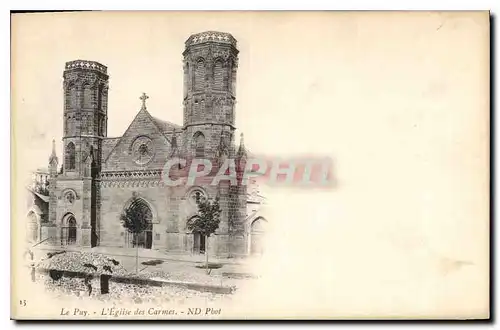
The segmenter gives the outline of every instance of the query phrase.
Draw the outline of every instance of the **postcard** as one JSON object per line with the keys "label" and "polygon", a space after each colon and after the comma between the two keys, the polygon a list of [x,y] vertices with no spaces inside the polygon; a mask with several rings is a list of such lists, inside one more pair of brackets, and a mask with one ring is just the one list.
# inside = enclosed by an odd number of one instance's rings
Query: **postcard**
{"label": "postcard", "polygon": [[287,12],[273,11],[179,12],[87,11],[89,12],[12,13],[11,130],[12,205],[11,230],[11,318],[18,320],[114,320],[135,319],[154,320],[307,319],[312,320],[489,319],[490,306],[490,12]]}

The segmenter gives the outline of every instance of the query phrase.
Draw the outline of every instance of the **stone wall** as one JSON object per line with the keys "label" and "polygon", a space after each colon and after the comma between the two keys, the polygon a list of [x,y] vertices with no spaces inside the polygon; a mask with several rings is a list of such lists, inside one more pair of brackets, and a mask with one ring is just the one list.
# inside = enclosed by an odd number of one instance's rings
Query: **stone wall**
{"label": "stone wall", "polygon": [[[57,189],[55,193],[56,207],[56,214],[55,224],[57,228],[56,235],[56,240],[57,244],[61,244],[61,227],[66,226],[64,222],[65,218],[72,214],[76,220],[77,230],[76,245],[83,245],[82,236],[83,219],[87,217],[90,210],[83,208],[83,197],[84,193],[83,188],[84,180],[65,180],[61,178],[57,182]],[[68,196],[72,195],[73,199]]]}
{"label": "stone wall", "polygon": [[125,230],[122,225],[120,220],[120,216],[133,198],[142,198],[149,205],[153,215],[153,232],[152,234],[153,238],[152,249],[165,250],[167,247],[167,232],[178,226],[174,219],[169,218],[169,201],[166,189],[159,187],[152,188],[146,187],[127,187],[101,187],[101,207],[100,246],[121,247],[125,247]]}
{"label": "stone wall", "polygon": [[[75,61],[66,63],[64,74],[64,150],[71,141],[75,146],[75,169],[67,170],[56,178],[57,160],[51,168],[49,224],[42,230],[46,234],[56,231],[56,244],[59,240],[60,228],[66,215],[71,214],[75,217],[78,227],[76,246],[91,246],[91,227],[97,233],[99,246],[124,247],[126,234],[119,217],[133,198],[142,198],[150,208],[153,215],[152,248],[163,251],[191,252],[193,248],[193,235],[186,227],[186,223],[196,212],[196,205],[192,204],[191,192],[195,189],[202,189],[206,196],[213,198],[219,193],[221,198],[222,217],[220,227],[209,241],[209,253],[218,255],[245,254],[246,237],[241,225],[246,218],[246,188],[223,188],[219,190],[214,186],[191,187],[164,187],[161,178],[161,172],[172,152],[169,138],[158,120],[152,117],[144,105],[121,138],[108,149],[104,159],[101,139],[107,136],[107,99],[108,81],[107,68],[100,63],[89,61]],[[238,58],[235,39],[228,33],[207,32],[191,36],[183,54],[185,86],[184,97],[184,126],[179,141],[180,157],[191,159],[196,155],[195,134],[204,134],[204,157],[214,161],[224,149],[226,157],[235,158],[234,138],[236,73]],[[94,179],[89,178],[90,161],[86,161],[91,148],[95,151],[94,167],[91,173]],[[138,147],[146,143],[148,152],[144,162],[138,155]],[[65,197],[70,190],[76,196],[71,202]]]}
{"label": "stone wall", "polygon": [[[102,171],[127,171],[153,169],[163,169],[169,155],[170,149],[170,144],[166,137],[155,125],[149,113],[145,110],[140,110],[129,127],[108,156],[103,165]],[[153,157],[147,164],[138,164],[135,160],[133,147],[135,140],[140,137],[147,137],[151,142],[150,146]]]}

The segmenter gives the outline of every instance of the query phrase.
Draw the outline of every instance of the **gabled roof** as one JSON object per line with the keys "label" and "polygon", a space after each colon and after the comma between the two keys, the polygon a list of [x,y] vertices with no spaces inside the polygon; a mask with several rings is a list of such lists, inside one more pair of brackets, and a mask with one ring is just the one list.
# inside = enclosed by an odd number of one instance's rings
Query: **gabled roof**
{"label": "gabled roof", "polygon": [[36,192],[32,189],[30,187],[26,187],[26,189],[36,196],[44,202],[48,203],[49,201],[49,196],[46,196]]}
{"label": "gabled roof", "polygon": [[[122,141],[123,137],[127,135],[132,126],[136,121],[139,116],[144,115],[151,120],[151,122],[161,135],[164,137],[168,144],[172,143],[167,134],[168,133],[164,129],[171,127],[177,126],[177,125],[167,122],[162,121],[151,116],[151,115],[146,108],[142,108],[136,115],[127,128],[124,133],[121,137],[116,138],[117,142],[113,141],[105,142],[108,144],[107,147],[111,147],[106,155],[103,154],[104,163],[106,163],[108,159],[120,143]],[[104,146],[103,149],[104,151]]]}
{"label": "gabled roof", "polygon": [[104,138],[102,141],[102,158],[105,159],[106,159],[111,151],[118,142],[119,141],[121,137],[113,137],[109,138]]}
{"label": "gabled roof", "polygon": [[152,116],[151,117],[160,130],[165,133],[169,133],[174,131],[176,130],[180,130],[182,127],[179,125],[175,124],[171,122],[165,121]]}

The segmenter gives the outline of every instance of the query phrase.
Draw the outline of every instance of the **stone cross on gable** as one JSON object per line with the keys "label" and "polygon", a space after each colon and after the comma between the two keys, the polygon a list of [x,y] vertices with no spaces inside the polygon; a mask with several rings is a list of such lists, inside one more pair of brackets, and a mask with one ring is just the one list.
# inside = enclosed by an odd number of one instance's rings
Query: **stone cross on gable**
{"label": "stone cross on gable", "polygon": [[146,108],[146,100],[150,97],[148,96],[147,95],[147,94],[143,92],[141,97],[140,98],[141,102],[142,100],[142,105],[141,110],[145,110]]}

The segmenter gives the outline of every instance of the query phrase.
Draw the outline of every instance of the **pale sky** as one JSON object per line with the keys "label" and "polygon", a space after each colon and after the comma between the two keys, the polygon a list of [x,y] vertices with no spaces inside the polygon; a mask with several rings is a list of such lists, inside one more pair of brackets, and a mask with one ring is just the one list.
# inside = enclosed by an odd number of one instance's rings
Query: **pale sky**
{"label": "pale sky", "polygon": [[[272,269],[287,270],[289,279],[314,286],[313,292],[340,292],[351,299],[352,308],[366,308],[365,296],[384,301],[377,307],[426,312],[439,311],[435,304],[449,307],[448,312],[482,311],[485,306],[488,238],[489,30],[487,13],[416,13],[410,14],[302,12],[271,13],[94,13],[13,15],[13,92],[12,99],[19,172],[47,165],[52,139],[57,141],[57,152],[61,154],[62,120],[62,74],[65,62],[77,59],[97,61],[107,66],[110,79],[108,114],[108,136],[121,136],[140,108],[140,94],[145,91],[149,96],[148,111],[156,117],[182,125],[182,51],[189,34],[210,30],[229,32],[237,39],[240,52],[237,85],[236,125],[245,135],[246,144],[253,152],[279,156],[312,154],[332,157],[338,186],[329,192],[279,188],[272,193],[273,223],[277,231]],[[437,270],[444,255],[452,260],[467,260],[476,265],[451,281]],[[346,307],[335,297],[327,296],[323,307]],[[293,299],[284,288],[280,299],[292,303]],[[326,274],[339,276],[333,284]],[[348,282],[355,273],[359,280]]]}

